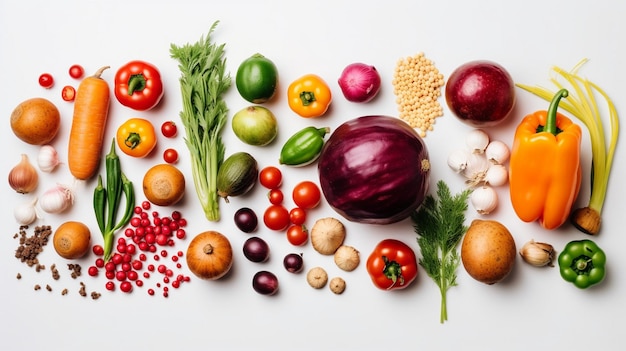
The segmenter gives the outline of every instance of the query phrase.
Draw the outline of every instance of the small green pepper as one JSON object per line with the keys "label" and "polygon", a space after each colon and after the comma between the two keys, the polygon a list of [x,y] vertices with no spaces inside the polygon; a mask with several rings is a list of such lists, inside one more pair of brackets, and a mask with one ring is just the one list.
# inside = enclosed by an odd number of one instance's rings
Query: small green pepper
{"label": "small green pepper", "polygon": [[567,281],[572,283],[577,287],[583,289],[587,288],[602,281],[605,275],[606,254],[593,241],[586,239],[585,240],[573,241],[569,242],[560,254],[558,260],[561,276]]}
{"label": "small green pepper", "polygon": [[328,127],[318,128],[310,126],[299,131],[287,140],[281,151],[278,163],[290,166],[305,166],[315,161],[320,155],[324,142],[324,136],[331,130]]}

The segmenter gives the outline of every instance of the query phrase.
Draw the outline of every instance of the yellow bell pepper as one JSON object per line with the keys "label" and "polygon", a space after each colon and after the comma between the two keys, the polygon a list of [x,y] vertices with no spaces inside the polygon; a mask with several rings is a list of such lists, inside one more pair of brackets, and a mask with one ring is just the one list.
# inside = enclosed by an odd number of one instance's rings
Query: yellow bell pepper
{"label": "yellow bell pepper", "polygon": [[288,88],[288,103],[290,108],[296,113],[302,117],[309,118],[319,117],[326,113],[332,101],[332,94],[330,88],[322,78],[313,74],[307,74],[292,82]]}
{"label": "yellow bell pepper", "polygon": [[118,127],[116,138],[119,148],[126,154],[133,157],[142,158],[148,155],[155,148],[157,141],[156,132],[151,122],[142,118],[131,118]]}
{"label": "yellow bell pepper", "polygon": [[581,181],[581,175],[580,148],[582,136],[582,129],[568,118],[557,112],[559,101],[568,95],[568,90],[562,89],[553,98],[547,111],[538,111],[525,117],[516,130],[512,148],[509,169],[510,195],[513,208],[520,219],[526,222],[538,221],[545,229],[554,229],[560,227],[568,218],[579,192]]}

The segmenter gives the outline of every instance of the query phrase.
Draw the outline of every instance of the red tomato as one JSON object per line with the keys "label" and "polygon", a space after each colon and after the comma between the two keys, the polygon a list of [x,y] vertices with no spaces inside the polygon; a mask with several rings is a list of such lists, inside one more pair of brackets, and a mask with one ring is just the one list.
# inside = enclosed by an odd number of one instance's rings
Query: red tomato
{"label": "red tomato", "polygon": [[175,149],[169,148],[164,151],[163,156],[164,161],[171,164],[176,163],[178,160],[178,153]]}
{"label": "red tomato", "polygon": [[267,227],[272,230],[280,231],[284,230],[288,227],[289,223],[289,212],[284,206],[280,205],[270,205],[264,213],[264,222]]}
{"label": "red tomato", "polygon": [[270,203],[274,205],[280,205],[283,203],[284,197],[283,192],[279,189],[273,189],[269,191],[268,196]]}
{"label": "red tomato", "polygon": [[161,127],[161,131],[164,136],[168,138],[171,138],[177,135],[177,125],[172,121],[167,121],[163,123]]}
{"label": "red tomato", "polygon": [[84,70],[82,66],[77,64],[73,65],[69,68],[69,74],[72,78],[77,79],[78,79],[82,78],[84,74]]}
{"label": "red tomato", "polygon": [[282,183],[282,173],[277,167],[271,166],[263,168],[259,174],[259,180],[261,185],[269,189],[275,189],[279,187]]}
{"label": "red tomato", "polygon": [[314,183],[310,181],[303,181],[296,185],[293,190],[292,196],[294,201],[297,206],[305,210],[314,208],[320,203],[321,197],[321,192],[318,186]]}
{"label": "red tomato", "polygon": [[308,231],[305,226],[301,225],[291,225],[287,230],[287,238],[290,243],[295,246],[299,246],[303,245],[307,242],[308,238]]}
{"label": "red tomato", "polygon": [[52,88],[52,87],[54,84],[54,79],[51,74],[47,73],[44,73],[39,76],[39,81],[38,79],[40,86],[41,86],[47,89]]}
{"label": "red tomato", "polygon": [[289,213],[291,223],[297,225],[302,225],[305,223],[306,219],[306,211],[303,209],[299,207],[294,207],[296,208],[291,209]]}
{"label": "red tomato", "polygon": [[71,86],[65,86],[62,90],[62,94],[61,92],[62,98],[63,100],[69,102],[74,101],[76,93],[75,88],[74,88]]}
{"label": "red tomato", "polygon": [[407,245],[399,240],[391,239],[385,239],[378,244],[368,258],[366,268],[374,285],[380,289],[385,290],[403,289],[410,285],[416,279],[418,272],[418,263],[414,251]]}

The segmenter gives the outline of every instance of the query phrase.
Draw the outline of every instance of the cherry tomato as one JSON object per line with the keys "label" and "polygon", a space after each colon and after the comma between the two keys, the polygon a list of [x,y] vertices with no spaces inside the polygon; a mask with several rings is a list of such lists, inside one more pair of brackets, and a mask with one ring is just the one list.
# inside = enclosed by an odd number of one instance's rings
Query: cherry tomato
{"label": "cherry tomato", "polygon": [[161,127],[161,131],[164,136],[168,138],[171,138],[177,135],[177,125],[172,121],[167,121],[163,123]]}
{"label": "cherry tomato", "polygon": [[282,205],[270,205],[264,213],[264,217],[263,219],[265,224],[269,229],[279,231],[285,230],[288,227],[290,219],[288,210]]}
{"label": "cherry tomato", "polygon": [[269,189],[275,189],[279,187],[282,183],[282,173],[277,167],[271,166],[263,168],[259,174],[259,180],[261,185]]}
{"label": "cherry tomato", "polygon": [[268,196],[270,203],[274,205],[280,205],[283,203],[284,197],[283,192],[279,189],[273,189],[269,191]]}
{"label": "cherry tomato", "polygon": [[308,238],[308,231],[305,226],[301,225],[291,225],[287,230],[286,236],[288,240],[291,244],[295,246],[299,246],[303,245],[307,242]]}
{"label": "cherry tomato", "polygon": [[74,101],[76,93],[75,88],[74,88],[71,86],[65,86],[62,90],[62,94],[61,92],[62,98],[63,100],[69,102]]}
{"label": "cherry tomato", "polygon": [[294,187],[292,195],[294,201],[297,206],[305,210],[314,208],[320,203],[321,197],[321,192],[319,188],[316,184],[311,181],[304,181],[299,183]]}
{"label": "cherry tomato", "polygon": [[69,68],[69,74],[72,78],[77,79],[78,79],[82,78],[84,74],[84,70],[82,66],[77,64],[73,65]]}
{"label": "cherry tomato", "polygon": [[306,211],[303,209],[299,207],[294,207],[296,208],[291,209],[289,213],[291,223],[297,225],[302,225],[305,223],[306,219]]}
{"label": "cherry tomato", "polygon": [[164,151],[163,156],[164,161],[171,164],[176,163],[178,160],[178,153],[175,149],[169,148]]}
{"label": "cherry tomato", "polygon": [[44,88],[49,89],[53,87],[54,83],[54,79],[51,74],[47,73],[44,73],[39,76],[39,84]]}

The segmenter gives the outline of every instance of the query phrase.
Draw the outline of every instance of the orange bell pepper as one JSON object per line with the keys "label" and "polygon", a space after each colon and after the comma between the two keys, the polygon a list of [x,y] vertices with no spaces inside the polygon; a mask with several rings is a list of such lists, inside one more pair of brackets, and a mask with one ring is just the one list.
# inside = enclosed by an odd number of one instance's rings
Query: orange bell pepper
{"label": "orange bell pepper", "polygon": [[296,113],[302,117],[309,118],[319,117],[326,113],[332,101],[332,96],[330,88],[322,78],[313,74],[307,74],[292,82],[288,88],[288,103],[290,108]]}
{"label": "orange bell pepper", "polygon": [[547,111],[538,111],[525,117],[516,130],[512,148],[509,169],[510,195],[513,208],[520,219],[526,222],[539,221],[542,227],[549,229],[559,228],[568,218],[579,191],[581,182],[581,175],[580,148],[582,136],[582,129],[568,118],[557,112],[559,101],[568,95],[567,89],[561,89],[553,98]]}

